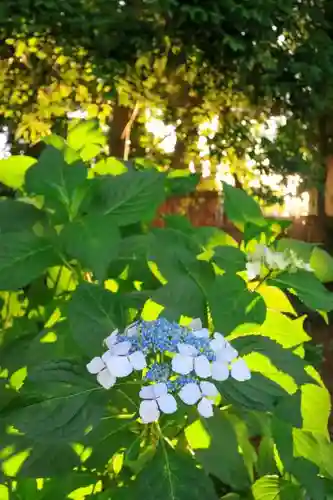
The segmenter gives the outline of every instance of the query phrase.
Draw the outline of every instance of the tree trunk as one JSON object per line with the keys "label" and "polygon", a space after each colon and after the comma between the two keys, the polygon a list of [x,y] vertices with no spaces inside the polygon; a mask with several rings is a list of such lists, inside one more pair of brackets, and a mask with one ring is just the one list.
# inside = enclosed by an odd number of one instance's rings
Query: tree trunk
{"label": "tree trunk", "polygon": [[[109,139],[109,154],[112,156],[123,159],[126,151],[125,146],[128,139],[124,133],[126,127],[130,121],[133,110],[128,107],[116,104],[113,110],[113,114],[112,119],[110,124]],[[127,143],[127,149],[129,146]]]}

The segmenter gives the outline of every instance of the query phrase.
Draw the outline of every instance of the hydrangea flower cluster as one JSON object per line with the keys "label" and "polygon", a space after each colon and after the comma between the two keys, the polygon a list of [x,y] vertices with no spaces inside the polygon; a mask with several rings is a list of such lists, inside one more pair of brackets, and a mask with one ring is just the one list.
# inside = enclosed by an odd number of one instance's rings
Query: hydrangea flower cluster
{"label": "hydrangea flower cluster", "polygon": [[109,389],[116,384],[118,378],[124,378],[136,372],[142,382],[142,386],[139,395],[141,401],[139,411],[143,424],[157,421],[161,413],[171,414],[177,411],[179,399],[187,405],[197,405],[198,412],[205,418],[213,417],[213,406],[219,393],[214,381],[222,382],[231,377],[239,382],[251,379],[251,373],[245,362],[222,334],[216,332],[211,338],[208,329],[202,327],[200,319],[194,320],[188,328],[161,318],[154,321],[139,321],[131,325],[122,333],[115,331],[104,340],[108,350],[100,357],[95,357],[87,364],[87,371],[97,376],[98,383],[105,389]]}
{"label": "hydrangea flower cluster", "polygon": [[271,271],[283,271],[287,270],[290,272],[296,272],[299,268],[311,272],[313,271],[310,264],[305,262],[300,258],[297,255],[293,250],[287,249],[282,252],[278,252],[262,244],[258,244],[253,252],[249,252],[247,256],[247,262],[246,266],[248,279],[251,280],[255,279],[261,275],[263,265]]}

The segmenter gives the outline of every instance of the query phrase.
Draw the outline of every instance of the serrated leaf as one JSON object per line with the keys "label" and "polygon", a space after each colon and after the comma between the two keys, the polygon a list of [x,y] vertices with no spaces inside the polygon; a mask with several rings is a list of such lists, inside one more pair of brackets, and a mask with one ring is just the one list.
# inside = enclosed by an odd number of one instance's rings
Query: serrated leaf
{"label": "serrated leaf", "polygon": [[13,155],[8,158],[0,160],[0,182],[9,187],[13,189],[18,189],[23,186],[24,180],[26,173],[31,166],[36,163],[36,159],[28,156],[15,156]]}
{"label": "serrated leaf", "polygon": [[88,283],[84,283],[77,288],[73,294],[68,309],[68,317],[72,334],[74,339],[83,351],[89,356],[100,355],[103,344],[103,340],[116,328],[119,321],[118,301],[116,295],[98,285]]}
{"label": "serrated leaf", "polygon": [[252,493],[255,500],[303,500],[303,495],[301,489],[298,485],[281,478],[277,476],[264,476],[256,481],[252,487]]}
{"label": "serrated leaf", "polygon": [[242,454],[240,452],[236,433],[232,423],[223,412],[216,412],[212,418],[205,420],[197,420],[185,429],[185,435],[190,446],[207,473],[215,476],[233,489],[247,489],[250,485],[250,478],[247,472]]}
{"label": "serrated leaf", "polygon": [[273,411],[278,401],[289,395],[281,386],[259,373],[253,372],[250,380],[240,383],[230,378],[222,383],[217,383],[220,392],[226,402],[234,404],[239,407],[253,410],[266,411]]}
{"label": "serrated leaf", "polygon": [[121,175],[127,172],[128,170],[123,162],[113,157],[108,157],[97,162],[92,168],[89,173],[93,175],[113,175],[111,176]]}
{"label": "serrated leaf", "polygon": [[61,238],[64,243],[67,253],[72,257],[77,258],[84,267],[93,271],[97,279],[101,280],[105,278],[108,266],[112,259],[116,257],[120,240],[120,233],[118,227],[113,224],[112,216],[90,214],[66,226],[61,234]]}
{"label": "serrated leaf", "polygon": [[47,207],[59,211],[59,216],[63,216],[63,212],[69,220],[76,216],[85,194],[85,185],[87,174],[87,169],[83,163],[77,162],[70,165],[66,163],[62,152],[51,146],[47,146],[34,166],[30,168],[26,176],[25,186],[27,191],[30,193],[44,196],[44,202]]}
{"label": "serrated leaf", "polygon": [[0,200],[0,233],[4,233],[17,232],[30,229],[39,221],[43,218],[43,213],[31,204],[9,199]]}
{"label": "serrated leaf", "polygon": [[130,419],[118,418],[115,416],[106,419],[102,421],[86,435],[83,441],[84,445],[92,448],[91,454],[86,461],[85,465],[90,468],[96,468],[99,470],[103,470],[113,455],[119,451],[130,447],[132,443],[136,438],[136,435],[130,432],[130,427],[134,420]]}
{"label": "serrated leaf", "polygon": [[101,176],[92,180],[94,193],[94,196],[92,208],[98,213],[102,213],[106,215],[112,215],[114,222],[120,225],[127,225],[142,221],[151,220],[154,216],[157,209],[164,199],[164,178],[163,174],[153,171],[137,172],[133,170],[122,175],[113,177],[109,176]]}
{"label": "serrated leaf", "polygon": [[180,452],[175,451],[164,443],[160,443],[157,451],[152,460],[137,477],[126,492],[128,498],[132,500],[142,500],[143,497],[147,500],[188,500],[190,490],[191,500],[217,500],[218,498],[210,481],[203,471],[197,468],[195,462],[190,456]]}
{"label": "serrated leaf", "polygon": [[296,316],[297,314],[294,308],[286,295],[282,290],[278,288],[273,286],[269,286],[264,283],[258,288],[258,292],[262,296],[268,309],[284,313],[288,313]]}
{"label": "serrated leaf", "polygon": [[311,273],[303,270],[299,270],[294,273],[283,273],[277,276],[271,283],[286,289],[292,289],[296,293],[298,297],[304,304],[312,309],[324,311],[328,312],[333,310],[333,294],[326,289],[316,277]]}
{"label": "serrated leaf", "polygon": [[266,222],[263,216],[260,208],[253,198],[246,194],[246,192],[240,189],[233,187],[225,182],[223,183],[224,205],[225,211],[228,217],[232,222],[240,224],[245,224],[246,222],[250,222],[259,226],[265,226]]}
{"label": "serrated leaf", "polygon": [[211,311],[215,330],[227,335],[231,332],[239,325],[243,323],[256,323],[260,324],[264,322],[266,314],[266,306],[261,296],[256,292],[252,292],[248,289],[244,280],[238,276],[226,273],[222,276],[216,276],[215,280],[211,287],[207,290],[208,301]]}
{"label": "serrated leaf", "polygon": [[0,235],[0,290],[16,290],[28,284],[43,273],[49,267],[57,264],[59,259],[55,253],[52,244],[48,241],[33,234],[27,231]]}
{"label": "serrated leaf", "polygon": [[305,362],[298,356],[292,353],[291,349],[285,349],[282,345],[267,337],[256,335],[246,335],[248,336],[239,337],[233,340],[232,344],[242,356],[257,352],[267,357],[278,369],[292,377],[299,386],[305,383],[315,382],[305,370],[306,366]]}
{"label": "serrated leaf", "polygon": [[237,248],[230,246],[218,246],[214,248],[214,255],[212,259],[217,265],[218,267],[227,272],[232,272],[236,273],[245,269],[246,261],[245,255],[242,251]]}

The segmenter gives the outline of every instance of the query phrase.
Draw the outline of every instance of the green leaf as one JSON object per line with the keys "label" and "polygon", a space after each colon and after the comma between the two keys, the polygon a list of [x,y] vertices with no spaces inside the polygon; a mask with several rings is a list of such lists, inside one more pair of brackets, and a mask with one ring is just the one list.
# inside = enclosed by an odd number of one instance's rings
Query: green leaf
{"label": "green leaf", "polygon": [[84,352],[91,357],[95,355],[100,355],[104,339],[116,328],[119,321],[118,301],[116,295],[96,284],[84,283],[77,288],[73,294],[68,309],[68,317],[73,338]]}
{"label": "green leaf", "polygon": [[96,425],[84,438],[83,443],[86,446],[92,448],[92,452],[85,463],[88,468],[96,468],[102,471],[116,452],[129,448],[136,438],[136,435],[130,432],[130,428],[133,423],[133,419],[115,418],[108,418]]}
{"label": "green leaf", "polygon": [[210,481],[203,471],[197,468],[193,459],[188,455],[175,451],[163,442],[160,443],[157,451],[153,459],[137,477],[126,492],[126,498],[133,500],[142,500],[143,497],[147,500],[188,500],[190,491],[191,500],[217,500],[218,498]]}
{"label": "green leaf", "polygon": [[215,476],[233,489],[247,489],[250,485],[250,478],[247,471],[242,454],[240,451],[236,433],[231,420],[222,412],[215,412],[214,417],[206,420],[197,420],[185,429],[185,433],[187,440],[197,459],[202,465],[207,473]]}
{"label": "green leaf", "polygon": [[93,271],[97,279],[105,279],[108,266],[112,259],[116,257],[120,240],[119,228],[112,223],[112,216],[90,214],[66,226],[61,235],[66,250],[69,255],[78,259],[83,266]]}
{"label": "green leaf", "polygon": [[157,209],[164,199],[164,175],[155,171],[138,172],[132,171],[125,174],[113,177],[109,176],[101,176],[97,177],[91,181],[93,184],[94,196],[92,208],[98,213],[102,213],[106,215],[112,215],[114,222],[120,225],[127,225],[142,221],[151,220],[154,216]]}
{"label": "green leaf", "polygon": [[274,286],[269,286],[264,283],[263,282],[259,288],[258,286],[258,291],[263,298],[268,309],[279,312],[293,314],[291,315],[297,316],[297,313],[284,292],[280,289]]}
{"label": "green leaf", "polygon": [[[19,472],[19,477],[48,478],[61,475],[61,476],[72,471],[74,467],[78,467],[80,464],[79,458],[70,445],[70,444],[64,442],[43,444],[34,442],[28,458],[24,462]],[[34,496],[32,500],[36,500]]]}
{"label": "green leaf", "polygon": [[226,335],[233,331],[237,326],[243,323],[256,323],[260,324],[264,322],[266,314],[266,308],[263,298],[256,292],[252,292],[248,289],[244,280],[238,276],[226,273],[222,276],[216,276],[215,280],[208,292],[208,302],[211,309],[212,316],[215,329]]}
{"label": "green leaf", "polygon": [[315,247],[312,252],[310,260],[310,264],[316,276],[321,282],[325,283],[329,283],[333,281],[333,257],[327,252],[321,248]]}
{"label": "green leaf", "polygon": [[178,261],[178,274],[176,266],[172,271],[170,279],[167,284],[152,293],[152,300],[162,305],[166,308],[166,313],[169,313],[173,319],[177,319],[183,314],[192,317],[197,317],[206,318],[206,302],[205,291],[210,288],[214,278],[213,270],[210,264],[206,262],[201,262],[197,260],[191,261]]}
{"label": "green leaf", "polygon": [[218,246],[214,248],[214,255],[212,259],[216,263],[218,267],[227,272],[232,272],[236,273],[245,269],[246,261],[245,255],[242,251],[237,248],[230,246]]}
{"label": "green leaf", "polygon": [[67,142],[70,147],[76,151],[78,151],[83,161],[87,161],[97,156],[103,149],[106,143],[106,137],[99,125],[98,121],[91,120],[89,121],[83,121],[75,125],[70,130],[67,137]]}
{"label": "green leaf", "polygon": [[113,157],[109,157],[101,160],[94,165],[93,166],[90,171],[93,175],[113,175],[111,176],[121,175],[128,172],[128,170],[123,162]]}
{"label": "green leaf", "polygon": [[250,380],[240,383],[230,378],[222,383],[217,383],[219,391],[228,403],[234,404],[239,407],[253,410],[266,411],[273,411],[278,401],[290,395],[280,386],[259,373],[253,372]]}
{"label": "green leaf", "polygon": [[296,293],[300,300],[304,302],[306,306],[316,310],[326,311],[327,312],[333,310],[333,294],[326,289],[312,273],[302,270],[298,270],[297,272],[289,274],[290,273],[283,273],[277,276],[275,279],[271,280],[271,283],[284,288],[291,289]]}
{"label": "green leaf", "polygon": [[315,246],[314,244],[301,241],[290,238],[281,238],[277,243],[277,250],[281,252],[285,250],[293,250],[300,258],[306,262],[310,262],[311,255]]}
{"label": "green leaf", "polygon": [[305,342],[307,342],[312,339],[304,330],[303,324],[306,317],[301,317],[296,319],[292,319],[276,311],[268,310],[264,323],[260,325],[243,324],[234,331],[231,338],[234,339],[238,337],[252,335],[253,330],[258,334],[271,339],[282,345],[283,347],[288,348],[296,347]]}
{"label": "green leaf", "polygon": [[0,200],[0,233],[8,233],[31,229],[35,224],[43,218],[43,213],[31,204],[9,199]]}
{"label": "green leaf", "polygon": [[269,436],[264,436],[261,440],[259,445],[258,454],[257,469],[259,476],[277,474],[278,470],[276,465],[275,456],[274,443],[273,439]]}
{"label": "green leaf", "polygon": [[107,395],[96,383],[94,378],[83,374],[84,366],[78,371],[76,364],[66,361],[47,363],[36,368],[29,376],[23,388],[21,405],[5,415],[5,420],[25,434],[25,438],[30,438],[33,442],[48,443],[72,442],[83,437],[84,433],[89,426],[98,423],[104,412]]}
{"label": "green leaf", "polygon": [[168,175],[166,182],[166,189],[168,196],[185,196],[195,191],[201,177],[199,174],[192,174],[187,170],[182,169],[178,170],[172,170]]}
{"label": "green leaf", "polygon": [[235,223],[245,224],[248,221],[260,226],[265,226],[266,223],[259,206],[251,196],[247,195],[243,190],[233,187],[225,182],[223,183],[224,203],[224,208],[229,219]]}
{"label": "green leaf", "polygon": [[31,166],[36,163],[36,159],[32,158],[28,156],[23,156],[11,156],[8,158],[0,160],[0,182],[9,187],[13,189],[18,189],[23,186],[24,180],[26,173]]}
{"label": "green leaf", "polygon": [[303,495],[300,487],[297,485],[288,481],[277,476],[264,476],[255,482],[252,487],[252,493],[255,500],[303,500]]}
{"label": "green leaf", "polygon": [[44,204],[48,207],[59,211],[62,217],[63,211],[68,218],[73,219],[76,215],[86,193],[85,186],[87,174],[87,170],[83,163],[77,162],[70,165],[65,162],[62,152],[48,145],[39,158],[38,163],[29,170],[26,176],[26,188],[29,193],[33,194],[44,195]]}
{"label": "green leaf", "polygon": [[59,260],[54,251],[52,244],[48,241],[29,232],[20,232],[0,235],[0,290],[16,290],[28,284],[43,273],[49,267],[57,264]]}
{"label": "green leaf", "polygon": [[232,344],[238,351],[241,356],[257,352],[265,356],[281,371],[290,375],[295,380],[298,385],[315,381],[305,370],[306,366],[305,362],[298,356],[294,354],[290,350],[283,347],[272,339],[263,336],[255,335],[246,335],[248,336],[239,337],[233,340]]}

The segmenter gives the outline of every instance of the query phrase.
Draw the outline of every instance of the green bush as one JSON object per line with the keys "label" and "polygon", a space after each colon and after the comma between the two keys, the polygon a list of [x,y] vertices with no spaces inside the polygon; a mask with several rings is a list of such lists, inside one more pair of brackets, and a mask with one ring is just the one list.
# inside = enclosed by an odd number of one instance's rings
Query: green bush
{"label": "green bush", "polygon": [[[83,124],[72,131],[67,141],[53,136],[37,162],[22,156],[0,161],[0,181],[15,190],[15,198],[0,200],[0,293],[1,305],[0,370],[0,498],[60,500],[66,498],[186,500],[253,498],[257,500],[282,498],[324,500],[333,494],[333,450],[328,431],[330,397],[317,371],[306,362],[304,345],[311,340],[302,327],[306,316],[298,317],[285,292],[295,294],[307,307],[325,316],[333,307],[333,295],[325,290],[322,265],[318,273],[318,251],[313,261],[313,246],[302,253],[292,241],[277,242],[278,226],[264,218],[257,204],[243,192],[225,184],[225,209],[230,219],[243,231],[244,238],[240,245],[218,228],[194,228],[184,217],[167,217],[165,229],[153,229],[155,212],[172,189],[173,177],[179,190],[181,180],[149,167],[139,170],[121,165],[118,160],[100,158],[91,168],[81,160],[97,155],[102,142],[96,134],[81,136]],[[332,266],[330,257],[325,253],[325,267]],[[108,354],[99,358],[107,348],[102,345],[107,338]],[[95,146],[94,155],[89,154],[90,142]],[[131,354],[140,352],[135,361]]]}

